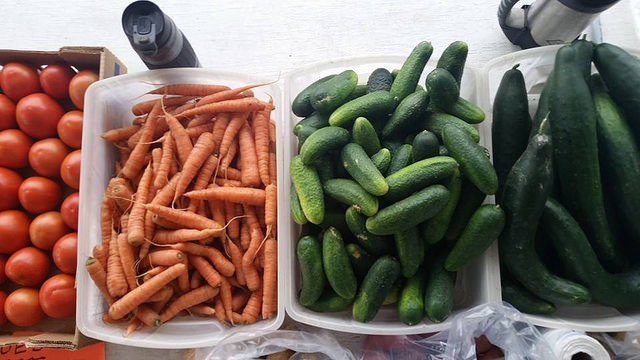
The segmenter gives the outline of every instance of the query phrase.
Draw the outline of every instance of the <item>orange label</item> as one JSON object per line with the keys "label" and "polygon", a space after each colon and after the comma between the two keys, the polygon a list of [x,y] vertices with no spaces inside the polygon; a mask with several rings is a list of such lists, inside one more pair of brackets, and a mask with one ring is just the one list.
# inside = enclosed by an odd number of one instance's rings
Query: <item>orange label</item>
{"label": "orange label", "polygon": [[8,345],[0,347],[0,360],[84,360],[88,359],[95,360],[104,360],[104,342],[99,342],[74,351],[70,350],[32,347],[28,349],[25,345],[19,344]]}

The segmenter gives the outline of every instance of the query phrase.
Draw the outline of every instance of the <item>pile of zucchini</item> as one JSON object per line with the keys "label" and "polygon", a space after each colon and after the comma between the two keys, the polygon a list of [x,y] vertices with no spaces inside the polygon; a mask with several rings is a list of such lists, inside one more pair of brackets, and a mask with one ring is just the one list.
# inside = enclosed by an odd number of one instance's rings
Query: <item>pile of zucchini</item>
{"label": "pile of zucchini", "polygon": [[474,125],[484,121],[484,111],[460,96],[460,84],[467,54],[467,44],[457,40],[445,50],[436,68],[428,74],[424,87],[417,83],[434,48],[426,41],[417,45],[399,70],[376,69],[369,77],[366,84],[358,85],[358,75],[351,70],[323,78],[304,89],[292,102],[292,112],[303,119],[295,125],[294,132],[299,142],[299,155],[291,159],[290,170],[293,186],[291,190],[291,217],[303,228],[295,249],[302,279],[299,302],[317,312],[332,312],[352,309],[353,319],[362,322],[372,321],[382,305],[396,303],[399,319],[410,326],[421,322],[425,314],[432,322],[443,322],[453,310],[456,273],[482,254],[498,237],[504,226],[504,211],[497,205],[481,205],[486,196],[498,192],[498,178],[485,148],[478,144],[479,134]]}
{"label": "pile of zucchini", "polygon": [[[547,80],[533,119],[529,117],[526,89],[522,73],[515,67],[505,73],[495,98],[492,125],[494,162],[500,185],[497,200],[506,213],[506,224],[499,241],[502,267],[503,298],[521,311],[534,314],[554,313],[556,305],[574,305],[593,302],[622,309],[640,307],[640,272],[637,268],[640,243],[640,96],[640,60],[614,45],[604,43],[595,45],[583,38],[558,49],[554,68]],[[592,75],[592,61],[600,74]]]}

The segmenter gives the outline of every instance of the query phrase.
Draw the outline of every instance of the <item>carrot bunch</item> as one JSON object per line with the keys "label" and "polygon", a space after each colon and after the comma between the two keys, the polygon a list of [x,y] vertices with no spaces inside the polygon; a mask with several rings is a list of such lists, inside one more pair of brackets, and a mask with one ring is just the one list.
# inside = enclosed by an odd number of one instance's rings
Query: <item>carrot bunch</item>
{"label": "carrot bunch", "polygon": [[93,256],[86,261],[86,269],[109,305],[109,311],[102,319],[108,323],[128,321],[127,334],[141,328],[158,326],[179,315],[215,317],[223,324],[248,324],[274,317],[277,309],[277,254],[276,225],[277,203],[275,141],[275,123],[271,119],[272,101],[263,102],[253,96],[252,85],[234,89],[218,85],[172,84],[147,93],[155,98],[134,104],[132,112],[136,117],[130,126],[107,131],[101,136],[115,145],[121,155],[115,165],[117,175],[108,182],[101,205],[102,243],[93,249]]}

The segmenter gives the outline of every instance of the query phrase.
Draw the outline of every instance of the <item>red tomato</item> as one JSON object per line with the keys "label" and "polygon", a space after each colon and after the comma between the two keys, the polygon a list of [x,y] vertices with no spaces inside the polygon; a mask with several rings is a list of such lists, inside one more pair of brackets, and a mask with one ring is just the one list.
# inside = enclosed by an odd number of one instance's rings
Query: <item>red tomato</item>
{"label": "red tomato", "polygon": [[35,176],[36,177],[30,177],[23,181],[18,190],[18,197],[21,205],[29,212],[37,214],[55,209],[61,201],[62,191],[59,185],[55,182],[47,178]]}
{"label": "red tomato", "polygon": [[4,291],[0,291],[0,326],[6,324],[7,320],[4,309],[4,305],[7,297],[6,293]]}
{"label": "red tomato", "polygon": [[33,142],[25,133],[17,129],[8,129],[6,130],[0,131],[0,166],[17,169],[27,166],[28,162],[28,156],[29,150]]}
{"label": "red tomato", "polygon": [[60,175],[60,167],[62,162],[69,152],[69,150],[61,140],[56,138],[49,138],[35,142],[31,147],[28,154],[29,163],[32,169],[39,175],[51,178],[58,178]]}
{"label": "red tomato", "polygon": [[50,211],[39,215],[33,219],[29,227],[29,233],[31,241],[34,246],[44,250],[51,250],[58,239],[68,233],[68,229],[65,225],[62,217],[60,213],[56,211]]}
{"label": "red tomato", "polygon": [[75,106],[80,109],[83,109],[84,105],[84,98],[86,90],[89,86],[91,84],[99,79],[98,75],[94,71],[86,70],[80,71],[74,76],[69,85],[69,94],[70,98]]}
{"label": "red tomato", "polygon": [[3,130],[11,128],[16,128],[17,126],[15,115],[15,105],[13,101],[6,96],[0,93],[0,130]]}
{"label": "red tomato", "polygon": [[79,189],[80,182],[81,150],[75,150],[67,155],[63,161],[61,165],[60,173],[62,179],[66,185],[74,189]]}
{"label": "red tomato", "polygon": [[26,286],[36,286],[46,279],[50,266],[49,258],[46,253],[34,247],[26,247],[17,251],[10,256],[5,265],[5,273],[8,279],[19,285]]}
{"label": "red tomato", "polygon": [[72,110],[63,115],[60,119],[57,125],[57,132],[60,139],[67,145],[72,148],[77,149],[81,148],[82,138],[82,132],[83,112],[78,110]]}
{"label": "red tomato", "polygon": [[59,120],[64,113],[63,109],[54,99],[47,95],[42,93],[37,93],[26,96],[19,101],[16,107],[16,118],[18,126],[27,134],[31,136],[39,139],[52,137],[56,137],[57,133],[57,124]]}
{"label": "red tomato", "polygon": [[17,101],[26,96],[40,91],[40,85],[38,77],[38,74],[34,68],[28,65],[20,63],[7,63],[2,69],[0,73],[0,81],[4,94],[15,101]]}
{"label": "red tomato", "polygon": [[55,244],[52,251],[52,256],[54,263],[62,272],[70,274],[76,274],[77,258],[77,233],[68,233],[60,238]]}
{"label": "red tomato", "polygon": [[23,180],[21,176],[16,172],[12,170],[6,168],[0,167],[0,211],[11,209],[17,207],[18,203],[18,191],[21,184]]}
{"label": "red tomato", "polygon": [[[4,268],[6,263],[7,257],[4,255],[0,255],[0,285],[6,281],[6,275],[4,272]],[[1,326],[1,322],[0,324]]]}
{"label": "red tomato", "polygon": [[74,277],[66,274],[59,274],[51,277],[41,286],[39,294],[39,299],[41,307],[45,314],[53,318],[64,318],[69,317],[75,314],[76,298],[75,281]]}
{"label": "red tomato", "polygon": [[4,312],[9,322],[17,326],[23,327],[32,326],[38,323],[43,318],[44,314],[41,308],[39,298],[39,294],[38,290],[30,288],[19,288],[11,293],[6,299],[4,303]]}
{"label": "red tomato", "polygon": [[67,196],[63,202],[60,208],[60,212],[64,221],[65,225],[74,230],[77,230],[78,224],[78,215],[79,197],[79,193],[75,192]]}
{"label": "red tomato", "polygon": [[8,210],[0,212],[0,253],[5,254],[10,254],[22,248],[26,247],[29,243],[29,231],[30,221],[25,213],[17,210]]}
{"label": "red tomato", "polygon": [[68,90],[69,84],[75,73],[73,71],[70,67],[59,64],[52,64],[41,70],[39,80],[41,86],[45,93],[56,99],[64,99],[68,98],[69,94]]}

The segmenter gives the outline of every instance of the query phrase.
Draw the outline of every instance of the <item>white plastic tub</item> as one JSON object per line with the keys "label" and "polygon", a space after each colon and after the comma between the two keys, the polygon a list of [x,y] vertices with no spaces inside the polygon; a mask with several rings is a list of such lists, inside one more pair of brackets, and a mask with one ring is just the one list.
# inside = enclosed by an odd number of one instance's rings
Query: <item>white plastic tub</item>
{"label": "white plastic tub", "polygon": [[[529,98],[530,112],[533,116],[536,109],[540,93],[549,74],[553,68],[556,51],[561,46],[546,46],[517,52],[497,58],[487,63],[483,69],[483,78],[479,88],[481,95],[480,104],[487,114],[486,127],[490,128],[493,101],[502,77],[505,72],[516,64],[520,64],[518,69],[523,73]],[[629,313],[622,313],[614,308],[593,304],[570,306],[559,307],[555,313],[550,315],[533,315],[525,314],[529,321],[536,325],[552,328],[562,328],[586,331],[602,332],[625,331],[636,329],[640,326],[640,311]],[[638,55],[638,51],[626,50]]]}
{"label": "white plastic tub", "polygon": [[[102,316],[107,310],[106,303],[84,268],[85,261],[92,253],[92,249],[101,239],[99,222],[100,204],[104,190],[114,171],[114,163],[116,159],[116,148],[99,136],[107,130],[131,124],[133,117],[130,111],[132,104],[141,100],[140,95],[155,88],[160,84],[183,83],[207,83],[222,84],[232,87],[262,83],[269,81],[243,75],[199,69],[172,69],[150,71],[115,77],[92,84],[88,90],[86,97],[83,136],[80,201],[79,213],[83,215],[79,221],[77,288],[77,327],[83,334],[99,340],[131,346],[155,348],[194,348],[214,345],[221,341],[238,341],[254,337],[257,333],[279,329],[284,319],[284,296],[286,257],[287,238],[282,237],[278,243],[278,306],[276,318],[268,320],[261,320],[251,325],[224,327],[215,319],[178,317],[156,329],[137,331],[125,338],[123,326],[103,324]],[[277,125],[278,189],[284,189],[289,182],[288,174],[283,174],[281,156],[285,141],[281,141],[286,133],[283,125],[283,99],[281,87],[271,84],[254,89],[256,96],[266,101],[272,96],[277,109],[271,114]],[[279,227],[286,228],[289,210],[278,207]],[[279,203],[286,203],[289,195],[281,191],[279,195]]]}
{"label": "white plastic tub", "polygon": [[[412,334],[436,332],[449,328],[452,318],[458,313],[487,302],[500,301],[499,265],[496,246],[492,246],[484,255],[463,271],[458,274],[455,291],[455,303],[453,312],[447,320],[436,325],[425,318],[419,325],[407,326],[398,319],[395,305],[384,306],[370,323],[363,323],[353,320],[350,310],[337,313],[317,313],[303,306],[298,302],[298,293],[301,283],[300,274],[295,255],[295,249],[300,229],[287,215],[288,221],[279,228],[280,239],[286,239],[284,253],[287,276],[285,290],[286,309],[289,316],[299,322],[323,328],[352,333],[369,334]],[[285,186],[279,188],[281,198],[289,199],[291,187],[288,164],[297,153],[297,139],[291,132],[298,119],[290,110],[291,101],[302,90],[311,83],[324,76],[351,69],[357,73],[361,84],[365,83],[370,73],[377,68],[383,67],[389,70],[400,68],[407,56],[376,56],[374,57],[358,57],[341,59],[315,64],[290,72],[285,79],[285,103],[288,107],[286,111],[285,122],[286,134],[283,160],[283,174],[287,181]],[[461,95],[474,103],[479,101],[477,82],[479,76],[476,70],[466,68],[462,82]],[[484,124],[479,127],[482,145],[490,148],[490,128]],[[432,59],[427,65],[419,84],[424,84],[424,79],[431,69],[435,68],[436,60]],[[289,211],[289,202],[279,204],[281,211]]]}

